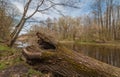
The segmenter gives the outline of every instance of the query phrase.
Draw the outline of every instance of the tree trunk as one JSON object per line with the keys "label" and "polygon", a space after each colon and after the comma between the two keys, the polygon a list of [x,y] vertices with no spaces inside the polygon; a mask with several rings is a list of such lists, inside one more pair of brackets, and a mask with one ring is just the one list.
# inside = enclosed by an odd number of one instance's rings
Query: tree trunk
{"label": "tree trunk", "polygon": [[[38,33],[37,35],[38,35],[40,39],[39,40],[39,43],[40,47],[32,46],[28,47],[23,50],[23,54],[29,63],[30,64],[36,69],[43,72],[45,71],[49,71],[54,73],[56,77],[56,73],[60,75],[62,77],[120,77],[120,68],[115,67],[99,61],[89,57],[82,54],[66,48],[59,43],[58,42],[56,43],[52,42],[50,38],[46,36],[40,36],[42,35]],[[55,48],[53,50],[52,46],[52,44]],[[47,49],[43,48],[45,47],[50,47]],[[43,39],[44,37],[44,43],[41,39]],[[46,45],[45,43],[46,41]],[[41,40],[41,43],[40,41]]]}
{"label": "tree trunk", "polygon": [[21,19],[20,25],[19,23],[17,28],[16,26],[16,29],[10,41],[9,46],[10,47],[12,47],[16,40],[20,32],[24,25],[26,20],[24,18],[22,21]]}

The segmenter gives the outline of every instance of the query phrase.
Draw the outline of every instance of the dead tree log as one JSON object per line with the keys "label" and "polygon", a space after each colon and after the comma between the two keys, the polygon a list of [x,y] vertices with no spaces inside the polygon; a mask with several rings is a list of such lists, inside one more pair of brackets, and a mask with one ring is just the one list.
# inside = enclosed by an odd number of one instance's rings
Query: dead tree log
{"label": "dead tree log", "polygon": [[27,60],[30,61],[30,62],[35,69],[42,71],[50,71],[56,74],[56,73],[61,75],[63,77],[120,77],[120,68],[115,67],[99,61],[84,55],[79,53],[72,50],[70,50],[66,48],[56,41],[52,40],[48,36],[44,35],[40,34],[42,33],[37,33],[37,35],[39,39],[38,43],[40,46],[39,48],[35,46],[33,47],[32,45],[32,48],[28,47],[24,49],[23,53]]}

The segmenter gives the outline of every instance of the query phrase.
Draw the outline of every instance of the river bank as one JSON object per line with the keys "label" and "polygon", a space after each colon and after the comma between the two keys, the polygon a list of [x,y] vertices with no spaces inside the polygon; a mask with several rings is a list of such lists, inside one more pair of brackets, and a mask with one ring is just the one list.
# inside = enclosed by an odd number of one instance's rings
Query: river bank
{"label": "river bank", "polygon": [[99,46],[103,46],[114,47],[118,47],[119,49],[120,45],[120,41],[115,41],[103,42],[89,42],[77,41],[60,41],[60,43],[65,44],[70,44],[83,45],[88,45]]}
{"label": "river bank", "polygon": [[26,63],[27,62],[23,60],[22,53],[22,49],[18,48],[10,48],[3,44],[0,44],[0,77],[46,77],[47,75],[48,74],[44,74],[38,71],[33,69],[31,66]]}

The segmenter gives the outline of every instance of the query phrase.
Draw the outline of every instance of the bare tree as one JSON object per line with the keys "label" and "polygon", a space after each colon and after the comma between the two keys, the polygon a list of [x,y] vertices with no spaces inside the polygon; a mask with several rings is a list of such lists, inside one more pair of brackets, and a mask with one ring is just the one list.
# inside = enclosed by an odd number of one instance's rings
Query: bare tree
{"label": "bare tree", "polygon": [[[20,21],[17,25],[14,30],[11,34],[11,38],[9,46],[12,47],[16,40],[18,36],[24,25],[26,21],[32,17],[38,12],[42,13],[43,12],[48,10],[56,6],[56,5],[60,5],[65,6],[77,8],[76,6],[72,5],[69,3],[70,4],[66,3],[65,3],[53,0],[54,1],[50,0],[37,0],[37,6],[33,8],[35,9],[33,13],[31,15],[27,15],[28,11],[29,11],[30,7],[33,3],[36,3],[35,0],[28,0],[26,1],[25,2],[24,11],[21,19],[20,20]],[[70,2],[68,0],[66,1]],[[73,2],[72,4],[74,4]]]}
{"label": "bare tree", "polygon": [[0,32],[0,38],[4,40],[3,41],[9,40],[11,38],[9,37],[10,35],[11,30],[14,25],[14,20],[15,18],[19,13],[15,11],[18,11],[16,7],[14,7],[14,5],[9,2],[11,1],[7,0],[2,1],[4,0],[0,0],[0,30],[1,34]]}

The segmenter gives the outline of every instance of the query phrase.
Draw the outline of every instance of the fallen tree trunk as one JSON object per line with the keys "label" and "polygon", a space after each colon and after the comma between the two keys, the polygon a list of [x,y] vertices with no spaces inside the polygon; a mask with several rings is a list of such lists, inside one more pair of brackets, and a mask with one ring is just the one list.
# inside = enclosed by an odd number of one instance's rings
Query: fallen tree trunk
{"label": "fallen tree trunk", "polygon": [[99,61],[84,55],[68,49],[63,46],[56,41],[57,42],[52,42],[52,41],[49,37],[44,35],[44,36],[42,35],[41,37],[41,34],[37,33],[37,36],[40,38],[38,43],[40,46],[40,50],[37,50],[37,47],[33,47],[33,48],[28,47],[24,49],[23,53],[27,60],[28,61],[30,61],[30,64],[36,69],[42,71],[48,71],[52,72],[56,74],[56,73],[64,77],[120,77],[120,68],[115,67]]}

